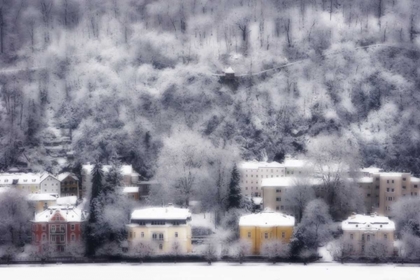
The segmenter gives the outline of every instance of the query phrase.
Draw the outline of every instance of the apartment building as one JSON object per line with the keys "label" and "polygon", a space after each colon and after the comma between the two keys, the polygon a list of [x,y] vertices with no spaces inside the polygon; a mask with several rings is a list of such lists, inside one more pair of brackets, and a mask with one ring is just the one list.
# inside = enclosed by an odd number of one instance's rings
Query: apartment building
{"label": "apartment building", "polygon": [[361,256],[365,255],[366,251],[369,247],[370,242],[379,241],[386,247],[386,256],[392,256],[394,252],[394,243],[395,223],[388,218],[383,216],[379,216],[375,214],[370,215],[353,215],[346,220],[342,222],[343,237],[350,243],[351,247],[350,254],[356,256]]}
{"label": "apartment building", "polygon": [[61,195],[60,183],[56,177],[46,171],[41,173],[0,173],[0,187],[9,187],[19,189],[29,194],[31,193],[34,194],[46,193],[55,194],[59,196]]}
{"label": "apartment building", "polygon": [[251,161],[241,162],[238,166],[241,176],[240,186],[243,194],[250,197],[262,197],[262,183],[263,179],[274,178],[291,177],[301,175],[308,172],[308,165],[307,161],[303,160],[298,160],[287,157],[283,163],[273,162],[265,162]]}
{"label": "apartment building", "polygon": [[58,175],[57,178],[60,182],[61,196],[75,196],[79,198],[80,198],[79,185],[79,180],[75,174],[69,172],[65,172]]}
{"label": "apartment building", "polygon": [[251,214],[240,217],[239,223],[240,235],[240,239],[243,240],[249,241],[251,245],[251,252],[256,255],[261,254],[261,250],[264,243],[269,241],[278,240],[284,243],[289,243],[292,236],[295,224],[295,220],[294,217],[281,213],[268,210],[266,210],[261,213]]}
{"label": "apartment building", "polygon": [[298,184],[304,183],[311,186],[315,186],[321,184],[322,182],[321,180],[316,178],[294,177],[282,177],[278,178],[269,178],[263,179],[261,185],[262,191],[263,209],[268,208],[273,210],[280,211],[288,213],[292,213],[292,210],[285,199],[285,195],[288,190]]}
{"label": "apartment building", "polygon": [[[133,169],[132,165],[122,165],[120,168],[120,172],[122,176],[122,186],[136,186],[139,181],[140,174]],[[85,197],[90,194],[91,189],[92,185],[92,171],[95,165],[89,164],[82,166],[82,196]],[[111,168],[111,165],[103,165],[102,170],[104,174],[108,173]]]}
{"label": "apartment building", "polygon": [[37,247],[39,252],[42,252],[46,250],[53,252],[65,252],[68,246],[81,242],[83,226],[87,219],[87,213],[78,208],[71,206],[52,206],[47,209],[35,215],[35,218],[31,221],[32,225],[32,244]]}
{"label": "apartment building", "polygon": [[127,226],[128,238],[128,249],[131,250],[137,245],[143,242],[145,242],[152,245],[158,253],[167,254],[173,252],[176,245],[176,247],[179,253],[190,253],[192,248],[191,241],[192,233],[190,224],[191,218],[191,212],[187,209],[179,208],[171,206],[166,207],[158,207],[139,209],[132,212],[130,222]]}
{"label": "apartment building", "polygon": [[409,173],[383,172],[379,169],[373,168],[361,169],[362,178],[361,176],[358,180],[358,186],[362,189],[363,193],[366,210],[371,213],[376,212],[388,216],[391,212],[392,204],[402,197],[409,196],[418,196],[420,187],[420,179],[413,176]]}

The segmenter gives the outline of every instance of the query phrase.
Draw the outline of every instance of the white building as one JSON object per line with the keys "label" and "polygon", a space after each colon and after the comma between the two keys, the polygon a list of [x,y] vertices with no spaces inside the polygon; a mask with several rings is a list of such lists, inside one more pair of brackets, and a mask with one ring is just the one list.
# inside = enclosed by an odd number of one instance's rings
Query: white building
{"label": "white building", "polygon": [[19,189],[28,193],[48,193],[55,194],[59,196],[61,193],[59,180],[51,174],[47,172],[43,172],[41,173],[0,173],[0,187],[10,187]]}
{"label": "white building", "polygon": [[[139,181],[140,175],[133,169],[132,165],[121,165],[120,170],[122,176],[122,180],[121,184],[124,186],[132,186],[136,185]],[[90,192],[92,185],[92,171],[95,165],[89,164],[82,166],[82,192],[83,198],[90,194]],[[108,173],[112,165],[103,165],[102,170],[104,174]]]}
{"label": "white building", "polygon": [[134,249],[136,245],[143,242],[151,245],[159,253],[171,253],[176,246],[179,253],[186,253],[191,252],[191,237],[192,235],[190,222],[191,220],[191,212],[187,209],[171,207],[158,207],[139,209],[132,212],[131,217],[130,224],[127,225],[129,250]]}
{"label": "white building", "polygon": [[283,163],[273,162],[265,162],[251,161],[241,162],[238,166],[241,176],[241,180],[240,185],[242,193],[247,196],[254,197],[262,197],[262,183],[263,179],[273,178],[292,177],[302,175],[308,172],[309,168],[308,161],[304,160],[293,159],[287,156]]}
{"label": "white building", "polygon": [[394,252],[394,243],[395,223],[387,217],[374,214],[370,215],[353,215],[346,220],[342,222],[343,237],[351,243],[351,255],[359,256],[363,256],[371,243],[371,242],[378,241],[385,246],[387,256],[391,256]]}

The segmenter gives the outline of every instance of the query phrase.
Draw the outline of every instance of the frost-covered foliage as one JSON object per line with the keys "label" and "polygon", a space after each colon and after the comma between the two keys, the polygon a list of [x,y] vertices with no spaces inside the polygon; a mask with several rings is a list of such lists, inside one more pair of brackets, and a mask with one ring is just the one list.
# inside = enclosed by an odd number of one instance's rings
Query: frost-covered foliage
{"label": "frost-covered foliage", "polygon": [[251,254],[251,249],[252,247],[249,241],[245,240],[239,240],[236,242],[231,244],[231,245],[229,249],[229,255],[235,259],[240,263],[242,263],[245,257]]}
{"label": "frost-covered foliage", "polygon": [[308,251],[311,253],[315,252],[321,246],[326,244],[332,238],[332,221],[327,204],[322,199],[316,199],[310,202],[309,202],[304,211],[301,223],[296,227],[291,244],[291,253],[296,256],[298,256],[304,251]]}
{"label": "frost-covered foliage", "polygon": [[262,255],[263,255],[269,259],[267,260],[273,261],[274,264],[278,258],[287,258],[289,255],[289,244],[283,243],[282,241],[278,240],[271,240],[273,241],[268,241],[263,243],[261,250]]}
{"label": "frost-covered foliage", "polygon": [[334,260],[344,262],[344,260],[350,257],[354,254],[355,250],[352,240],[351,241],[348,237],[342,236],[340,238],[335,240],[331,242],[327,245],[327,249],[331,254]]}
{"label": "frost-covered foliage", "polygon": [[[162,142],[172,133],[174,126],[181,124],[209,139],[239,147],[244,158],[259,158],[263,149],[269,159],[281,158],[282,154],[306,152],[308,141],[320,134],[353,135],[353,149],[360,150],[363,165],[375,164],[388,169],[411,171],[417,175],[420,166],[418,146],[420,138],[415,128],[419,125],[418,109],[418,42],[419,8],[418,1],[283,1],[224,0],[214,1],[174,0],[169,4],[165,0],[153,1],[110,0],[98,1],[19,1],[5,0],[1,10],[3,23],[0,35],[0,169],[28,161],[35,169],[54,168],[54,162],[43,146],[44,132],[48,126],[72,128],[76,162],[108,161],[116,156],[135,167],[143,175],[149,178],[155,175]],[[237,74],[257,73],[290,62],[299,62],[279,71],[268,71],[263,74],[238,78],[231,83],[214,75],[231,65]],[[363,46],[379,44],[375,49]],[[339,146],[351,145],[343,140]]]}
{"label": "frost-covered foliage", "polygon": [[201,250],[200,252],[204,257],[208,263],[209,264],[210,264],[218,259],[220,255],[219,250],[219,243],[217,243],[215,239],[209,239],[204,245]]}
{"label": "frost-covered foliage", "polygon": [[373,240],[372,240],[366,245],[364,253],[365,257],[366,257],[372,261],[380,261],[386,259],[389,255],[389,250],[393,250],[393,248],[388,248],[388,244],[387,244],[386,240],[382,240],[377,239]]}
{"label": "frost-covered foliage", "polygon": [[284,200],[287,205],[287,209],[291,209],[291,213],[289,213],[295,217],[297,224],[301,221],[304,210],[306,206],[309,202],[315,198],[314,188],[308,179],[304,177],[300,178],[296,178],[292,188],[289,188],[287,192],[285,192],[284,196]]}
{"label": "frost-covered foliage", "polygon": [[156,250],[155,246],[156,245],[151,242],[145,241],[141,241],[134,244],[131,248],[130,254],[141,259],[143,259],[151,256],[155,254]]}
{"label": "frost-covered foliage", "polygon": [[26,199],[25,194],[19,190],[13,189],[9,189],[0,193],[0,246],[2,245],[18,247],[23,247],[25,243],[30,242],[30,232],[31,228],[30,220],[33,218],[34,210]]}

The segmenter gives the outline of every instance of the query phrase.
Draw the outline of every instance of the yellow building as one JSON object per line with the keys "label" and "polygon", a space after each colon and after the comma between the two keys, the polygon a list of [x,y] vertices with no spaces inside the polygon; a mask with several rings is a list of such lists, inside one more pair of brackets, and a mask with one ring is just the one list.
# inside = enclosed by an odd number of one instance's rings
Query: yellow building
{"label": "yellow building", "polygon": [[386,217],[373,214],[371,215],[353,215],[346,220],[342,222],[343,237],[350,242],[351,248],[350,254],[356,256],[362,256],[367,252],[364,250],[369,249],[369,244],[374,241],[379,241],[386,247],[386,254],[388,257],[393,255],[394,249],[394,241],[395,223]]}
{"label": "yellow building", "polygon": [[55,206],[56,205],[57,195],[53,194],[28,194],[27,199],[30,203],[34,205],[35,211],[37,213],[41,212],[47,209],[51,206]]}
{"label": "yellow building", "polygon": [[251,252],[254,254],[260,254],[263,243],[276,240],[282,241],[284,243],[289,243],[293,233],[295,222],[294,217],[277,212],[274,212],[270,210],[265,210],[264,212],[242,216],[239,221],[240,235],[241,240],[249,241],[251,245]]}
{"label": "yellow building", "polygon": [[170,206],[168,207],[159,207],[139,209],[132,212],[131,217],[130,224],[127,225],[128,237],[128,250],[134,249],[139,243],[148,243],[153,247],[157,253],[167,254],[176,251],[179,253],[183,254],[191,252],[191,235],[192,235],[190,223],[191,219],[191,214],[189,210]]}

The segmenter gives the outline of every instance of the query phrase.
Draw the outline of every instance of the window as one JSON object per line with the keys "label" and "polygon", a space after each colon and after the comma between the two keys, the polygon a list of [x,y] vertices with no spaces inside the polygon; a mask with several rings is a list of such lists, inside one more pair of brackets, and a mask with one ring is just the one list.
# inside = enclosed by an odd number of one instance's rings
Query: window
{"label": "window", "polygon": [[370,241],[370,235],[367,235],[367,241]]}
{"label": "window", "polygon": [[75,229],[75,225],[73,223],[71,226],[71,230],[74,231]]}
{"label": "window", "polygon": [[248,238],[251,238],[251,232],[248,232]]}
{"label": "window", "polygon": [[75,241],[75,235],[73,233],[71,236],[71,240],[74,241]]}
{"label": "window", "polygon": [[152,221],[151,224],[154,225],[165,225],[165,221]]}
{"label": "window", "polygon": [[178,238],[178,232],[175,232],[175,238]]}
{"label": "window", "polygon": [[159,250],[162,250],[163,248],[163,244],[159,244]]}
{"label": "window", "polygon": [[353,239],[353,234],[350,234],[350,239]]}
{"label": "window", "polygon": [[281,210],[285,209],[284,208],[284,206],[281,206]]}
{"label": "window", "polygon": [[406,181],[406,178],[403,178],[403,181]]}
{"label": "window", "polygon": [[370,197],[372,195],[368,194],[367,193],[367,197]]}
{"label": "window", "polygon": [[277,201],[281,201],[281,197],[277,197],[276,200]]}
{"label": "window", "polygon": [[156,240],[157,238],[157,234],[155,233],[152,234],[152,239]]}
{"label": "window", "polygon": [[279,207],[277,205],[276,210],[279,210]]}
{"label": "window", "polygon": [[141,232],[141,238],[144,238],[144,232]]}
{"label": "window", "polygon": [[64,242],[64,235],[61,235],[60,237],[60,241],[63,242]]}
{"label": "window", "polygon": [[389,183],[389,180],[387,180],[387,183]]}
{"label": "window", "polygon": [[159,235],[159,240],[163,240],[164,238],[164,236],[161,232]]}
{"label": "window", "polygon": [[282,191],[279,189],[277,189],[276,192],[279,193]]}
{"label": "window", "polygon": [[51,227],[51,231],[54,232],[56,231],[56,229],[55,225],[52,225]]}
{"label": "window", "polygon": [[387,192],[390,192],[390,188],[387,188]]}
{"label": "window", "polygon": [[268,233],[264,233],[264,238],[267,239],[268,239]]}
{"label": "window", "polygon": [[392,180],[392,183],[394,183],[394,180]]}
{"label": "window", "polygon": [[406,189],[406,186],[402,186],[403,189]]}
{"label": "window", "polygon": [[44,223],[42,226],[42,231],[45,231],[46,229],[46,225]]}
{"label": "window", "polygon": [[285,232],[282,232],[282,237],[284,240],[285,236]]}
{"label": "window", "polygon": [[54,242],[56,241],[56,236],[54,235],[52,236],[51,237],[51,241],[55,241]]}
{"label": "window", "polygon": [[46,239],[46,235],[44,234],[42,234],[42,240],[45,241]]}
{"label": "window", "polygon": [[387,234],[384,234],[384,239],[387,239]]}
{"label": "window", "polygon": [[133,237],[132,232],[129,232],[129,238],[131,239]]}
{"label": "window", "polygon": [[417,188],[417,184],[416,185],[415,183],[414,188]]}
{"label": "window", "polygon": [[394,188],[393,189],[392,187],[391,192],[394,192]]}

